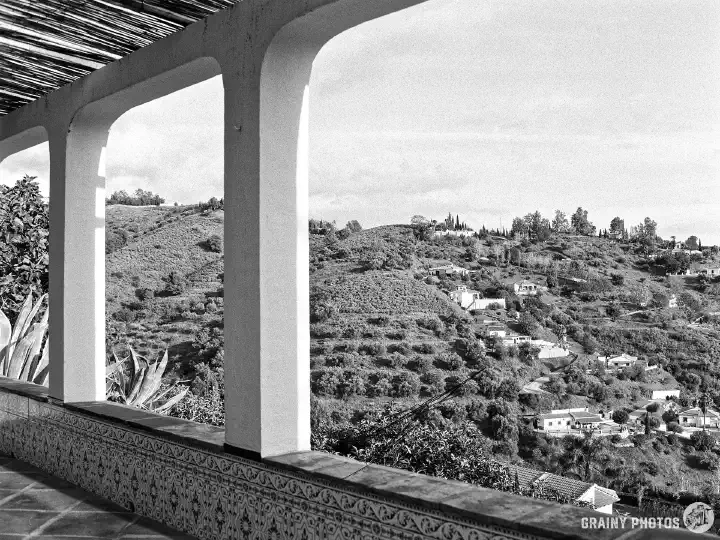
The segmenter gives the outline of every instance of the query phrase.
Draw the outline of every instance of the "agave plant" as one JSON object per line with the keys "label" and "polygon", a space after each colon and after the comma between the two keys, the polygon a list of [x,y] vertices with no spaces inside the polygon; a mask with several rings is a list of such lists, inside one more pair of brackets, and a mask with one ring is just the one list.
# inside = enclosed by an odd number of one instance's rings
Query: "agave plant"
{"label": "agave plant", "polygon": [[175,388],[176,383],[164,389],[161,388],[162,380],[168,361],[168,353],[166,349],[161,360],[151,363],[144,357],[138,354],[130,347],[130,356],[122,360],[118,359],[114,351],[112,355],[115,360],[106,366],[106,393],[108,398],[114,398],[124,404],[149,410],[159,413],[164,413],[181,400],[188,391],[187,387],[161,404],[159,402],[166,397]]}
{"label": "agave plant", "polygon": [[[48,294],[43,294],[34,306],[31,292],[25,300],[18,315],[14,328],[5,314],[0,311],[0,375],[38,384],[46,385],[48,380],[49,368],[48,356],[49,352],[49,340],[45,340],[48,330],[49,309],[46,309],[42,319],[38,322],[33,322]],[[44,341],[44,348],[41,352]]]}

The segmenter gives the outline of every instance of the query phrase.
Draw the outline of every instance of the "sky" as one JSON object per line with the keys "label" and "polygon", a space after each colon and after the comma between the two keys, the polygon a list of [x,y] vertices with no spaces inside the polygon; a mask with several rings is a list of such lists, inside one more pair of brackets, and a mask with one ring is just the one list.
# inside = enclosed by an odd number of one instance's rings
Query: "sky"
{"label": "sky", "polygon": [[[588,210],[590,221],[605,229],[615,215],[634,225],[647,216],[657,221],[660,236],[685,238],[695,233],[705,245],[720,243],[720,2],[688,0],[434,0],[365,24],[340,35],[325,46],[316,59],[311,80],[310,215],[343,223],[356,218],[364,227],[407,222],[417,213],[440,220],[451,211],[473,227],[509,227],[513,217],[537,210],[550,217],[556,208],[571,214],[579,205]],[[222,195],[222,84],[218,77],[127,112],[111,128],[106,167],[108,194],[120,189],[150,189],[170,202],[191,203]],[[39,176],[41,189],[47,194],[47,145],[42,145],[7,159],[0,167],[0,183],[12,183],[25,173]]]}

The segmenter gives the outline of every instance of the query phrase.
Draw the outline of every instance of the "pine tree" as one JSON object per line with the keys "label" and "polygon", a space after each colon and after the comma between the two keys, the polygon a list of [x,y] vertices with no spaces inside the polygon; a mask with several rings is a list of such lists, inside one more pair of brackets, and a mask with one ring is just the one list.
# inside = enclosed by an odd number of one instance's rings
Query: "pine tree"
{"label": "pine tree", "polygon": [[460,228],[459,215],[456,214],[456,227],[455,225],[456,230],[459,230]]}
{"label": "pine tree", "polygon": [[700,239],[698,239],[698,250],[702,251],[702,245]]}

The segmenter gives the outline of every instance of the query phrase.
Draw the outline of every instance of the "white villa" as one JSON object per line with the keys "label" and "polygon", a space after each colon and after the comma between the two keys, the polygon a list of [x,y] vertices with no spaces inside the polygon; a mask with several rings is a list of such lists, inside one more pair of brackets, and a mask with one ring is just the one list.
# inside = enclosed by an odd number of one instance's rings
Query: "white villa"
{"label": "white villa", "polygon": [[449,293],[450,298],[464,309],[471,310],[476,310],[487,309],[494,304],[505,310],[506,307],[505,298],[482,298],[480,292],[470,289],[463,285],[456,288],[456,290]]}
{"label": "white villa", "polygon": [[547,431],[568,431],[571,429],[589,429],[597,427],[604,421],[598,414],[589,412],[587,408],[577,408],[575,409],[553,410],[549,414],[538,415],[538,428]]}
{"label": "white villa", "polygon": [[699,407],[692,407],[680,411],[678,419],[680,425],[684,427],[703,427],[720,428],[720,413],[713,409],[707,407],[705,415]]}
{"label": "white villa", "polygon": [[603,364],[606,369],[613,370],[621,369],[634,366],[637,362],[639,358],[624,353],[617,356],[601,356],[597,358],[597,361]]}
{"label": "white villa", "polygon": [[653,391],[651,396],[651,400],[667,400],[672,397],[679,398],[680,394],[680,389],[673,389],[671,390],[657,390]]}
{"label": "white villa", "polygon": [[439,277],[443,277],[447,275],[451,275],[458,274],[462,276],[468,275],[470,273],[467,269],[457,266],[452,263],[449,264],[435,267],[428,269],[429,275],[433,275]]}
{"label": "white villa", "polygon": [[486,336],[493,337],[498,337],[503,338],[507,336],[507,331],[505,327],[501,325],[490,325],[486,326]]}
{"label": "white villa", "polygon": [[541,348],[538,357],[539,359],[559,358],[568,356],[570,353],[568,349],[558,344],[544,340],[530,340],[531,345]]}
{"label": "white villa", "polygon": [[502,345],[507,346],[518,345],[525,342],[530,342],[532,341],[530,336],[522,335],[509,335],[502,339]]}
{"label": "white villa", "polygon": [[531,295],[535,295],[541,291],[542,287],[536,284],[526,280],[522,280],[524,281],[514,283],[513,286],[514,291],[518,296]]}
{"label": "white villa", "polygon": [[614,490],[574,479],[563,477],[550,473],[522,467],[515,467],[514,472],[520,487],[527,488],[540,484],[553,489],[559,493],[567,496],[574,501],[583,501],[591,504],[595,511],[612,515],[613,511],[613,504],[620,500]]}

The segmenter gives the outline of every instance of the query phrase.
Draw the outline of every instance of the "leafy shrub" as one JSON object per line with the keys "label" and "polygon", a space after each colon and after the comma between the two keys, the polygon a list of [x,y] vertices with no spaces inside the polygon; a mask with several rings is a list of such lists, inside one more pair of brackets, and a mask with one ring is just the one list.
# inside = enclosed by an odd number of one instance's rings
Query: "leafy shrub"
{"label": "leafy shrub", "polygon": [[392,393],[393,389],[393,385],[387,377],[381,377],[373,384],[369,384],[367,389],[367,393],[368,397],[383,397],[388,396]]}
{"label": "leafy shrub", "polygon": [[332,371],[327,371],[323,372],[314,384],[313,392],[317,395],[331,397],[336,397],[338,386],[343,383],[342,375],[336,371]]}
{"label": "leafy shrub", "polygon": [[401,342],[399,343],[395,343],[388,346],[387,349],[388,351],[400,354],[404,356],[410,353],[411,349],[409,345],[405,342]]}
{"label": "leafy shrub", "polygon": [[217,426],[224,426],[225,422],[225,418],[224,397],[218,390],[211,390],[203,395],[196,395],[188,392],[183,399],[170,410],[169,415],[174,417]]}
{"label": "leafy shrub", "polygon": [[414,351],[424,354],[436,354],[436,347],[431,343],[420,343],[422,344],[417,344],[412,347]]}
{"label": "leafy shrub", "polygon": [[454,353],[449,353],[444,355],[439,355],[438,359],[446,364],[448,370],[455,371],[461,369],[465,364],[462,358],[458,354]]}
{"label": "leafy shrub", "polygon": [[32,291],[37,297],[48,292],[49,274],[48,240],[49,234],[49,219],[48,206],[40,196],[38,184],[34,181],[35,177],[25,176],[12,187],[0,186],[0,264],[0,303],[10,322],[14,324],[23,302]]}
{"label": "leafy shrub", "polygon": [[716,444],[716,440],[711,434],[706,431],[697,431],[692,433],[690,439],[693,446],[696,450],[702,452],[713,449]]}
{"label": "leafy shrub", "polygon": [[175,271],[171,271],[168,275],[162,278],[162,281],[165,282],[165,292],[170,295],[178,295],[182,294],[187,290],[189,283],[186,277]]}
{"label": "leafy shrub", "polygon": [[210,251],[219,253],[223,251],[223,241],[221,235],[214,234],[208,238],[205,243],[206,248]]}
{"label": "leafy shrub", "polygon": [[399,340],[403,340],[407,338],[408,332],[404,329],[397,329],[386,333],[386,337],[389,339]]}
{"label": "leafy shrub", "polygon": [[363,375],[355,371],[350,371],[348,370],[343,373],[342,381],[337,386],[337,396],[341,398],[345,398],[353,396],[364,396],[366,392],[366,380]]}
{"label": "leafy shrub", "polygon": [[415,363],[415,369],[420,373],[427,373],[433,369],[434,365],[433,359],[429,357],[416,356],[414,359]]}
{"label": "leafy shrub", "polygon": [[113,313],[113,318],[118,321],[123,322],[130,323],[136,321],[138,315],[133,311],[124,307]]}
{"label": "leafy shrub", "polygon": [[398,352],[393,352],[389,357],[390,362],[391,366],[395,369],[401,369],[405,366],[407,362],[407,358],[403,355]]}
{"label": "leafy shrub", "polygon": [[141,301],[152,300],[155,295],[153,290],[149,288],[144,287],[142,288],[137,288],[135,291],[135,296]]}
{"label": "leafy shrub", "polygon": [[420,385],[419,377],[415,373],[404,371],[393,377],[393,392],[395,397],[411,397],[416,395],[419,393]]}
{"label": "leafy shrub", "polygon": [[373,342],[371,343],[366,343],[359,347],[360,351],[364,352],[368,355],[378,357],[386,354],[387,350],[386,346],[382,343],[378,342]]}

